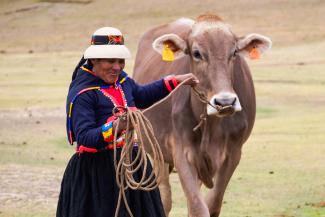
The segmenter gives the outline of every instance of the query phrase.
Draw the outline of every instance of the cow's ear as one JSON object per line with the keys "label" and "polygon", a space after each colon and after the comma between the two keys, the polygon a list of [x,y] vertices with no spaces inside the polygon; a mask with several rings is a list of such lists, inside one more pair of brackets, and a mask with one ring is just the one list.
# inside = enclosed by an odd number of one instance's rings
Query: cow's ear
{"label": "cow's ear", "polygon": [[178,59],[186,55],[187,45],[185,41],[177,35],[175,34],[167,34],[163,35],[154,40],[154,41],[152,44],[153,49],[159,53],[161,55],[165,46],[163,45],[168,45],[169,48],[173,51],[175,59]]}
{"label": "cow's ear", "polygon": [[238,39],[237,44],[237,50],[238,54],[242,55],[251,59],[258,59],[260,56],[262,54],[272,47],[272,41],[268,37],[258,34],[254,33]]}

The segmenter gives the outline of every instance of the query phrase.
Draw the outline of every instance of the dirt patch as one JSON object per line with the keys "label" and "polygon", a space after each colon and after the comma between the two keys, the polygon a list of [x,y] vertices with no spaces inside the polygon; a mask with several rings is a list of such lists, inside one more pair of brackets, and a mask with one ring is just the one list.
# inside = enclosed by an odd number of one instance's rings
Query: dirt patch
{"label": "dirt patch", "polygon": [[54,209],[57,203],[59,191],[60,184],[62,177],[63,169],[49,168],[35,167],[16,165],[7,165],[0,168],[0,190],[0,210],[11,209],[16,208],[14,209],[18,210],[26,208],[35,210],[46,207],[50,209]]}
{"label": "dirt patch", "polygon": [[[61,107],[55,108],[33,108],[0,110],[0,148],[11,156],[2,156],[2,160],[5,164],[0,165],[0,212],[5,216],[13,214],[26,213],[34,213],[47,212],[49,216],[53,216],[56,208],[64,166],[59,166],[49,165],[55,161],[58,162],[57,158],[60,158],[60,152],[56,149],[55,144],[47,144],[46,152],[40,144],[42,144],[52,138],[58,138],[65,135],[65,109]],[[18,128],[23,129],[19,135],[15,134]],[[50,158],[47,162],[43,158]],[[43,161],[44,165],[38,163]]]}
{"label": "dirt patch", "polygon": [[[64,108],[57,108],[30,108],[10,110],[0,110],[0,141],[6,144],[10,144],[15,143],[20,144],[24,142],[33,143],[41,143],[41,138],[46,139],[57,136],[65,136],[65,112]],[[17,129],[18,125],[22,130],[17,136]],[[39,137],[40,133],[42,133],[42,138]],[[34,141],[30,140],[34,137]]]}
{"label": "dirt patch", "polygon": [[36,117],[40,118],[49,117],[56,117],[60,118],[65,117],[65,108],[63,107],[49,108],[29,108],[27,107],[23,109],[1,109],[0,112],[0,118],[9,119],[16,119],[29,118]]}

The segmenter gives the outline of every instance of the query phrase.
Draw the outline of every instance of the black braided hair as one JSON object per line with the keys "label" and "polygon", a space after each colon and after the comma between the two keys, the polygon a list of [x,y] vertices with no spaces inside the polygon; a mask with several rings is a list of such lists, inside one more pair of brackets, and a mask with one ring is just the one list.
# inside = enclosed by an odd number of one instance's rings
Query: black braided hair
{"label": "black braided hair", "polygon": [[81,59],[75,68],[72,75],[72,81],[76,78],[78,69],[86,62],[86,58],[85,60],[83,55]]}

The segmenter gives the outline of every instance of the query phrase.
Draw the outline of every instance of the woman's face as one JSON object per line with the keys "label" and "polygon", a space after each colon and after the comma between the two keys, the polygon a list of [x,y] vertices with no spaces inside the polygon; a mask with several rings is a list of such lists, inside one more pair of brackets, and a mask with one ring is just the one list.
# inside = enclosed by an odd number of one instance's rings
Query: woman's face
{"label": "woman's face", "polygon": [[117,81],[119,76],[124,68],[125,66],[125,59],[92,59],[91,61],[93,65],[93,69],[92,70],[96,75],[98,77],[107,83],[113,83]]}

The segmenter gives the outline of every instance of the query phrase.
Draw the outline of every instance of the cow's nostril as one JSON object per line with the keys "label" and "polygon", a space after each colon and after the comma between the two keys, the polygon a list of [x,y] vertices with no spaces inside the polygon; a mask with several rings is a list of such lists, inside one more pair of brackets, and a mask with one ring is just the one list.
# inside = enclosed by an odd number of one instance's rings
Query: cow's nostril
{"label": "cow's nostril", "polygon": [[230,104],[233,106],[234,106],[237,98],[236,97],[232,100],[234,101]]}
{"label": "cow's nostril", "polygon": [[214,102],[214,104],[218,106],[222,106],[222,102],[221,104],[215,97]]}

